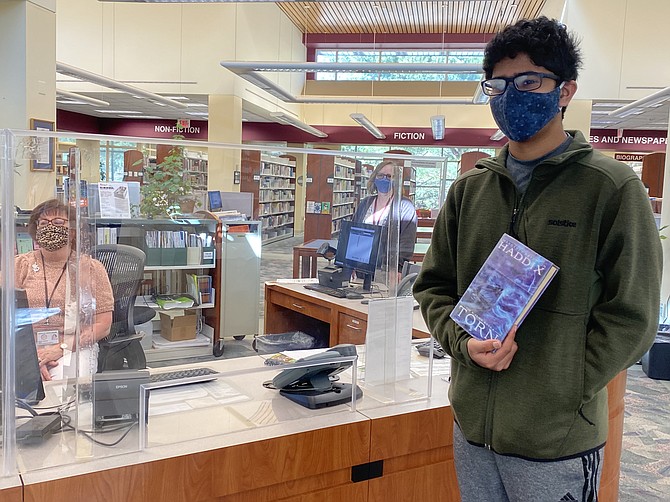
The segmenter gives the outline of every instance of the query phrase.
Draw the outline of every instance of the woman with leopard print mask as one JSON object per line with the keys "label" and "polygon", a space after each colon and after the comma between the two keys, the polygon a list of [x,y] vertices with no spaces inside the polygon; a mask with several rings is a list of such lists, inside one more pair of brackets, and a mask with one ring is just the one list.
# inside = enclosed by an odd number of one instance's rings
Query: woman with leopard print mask
{"label": "woman with leopard print mask", "polygon": [[[114,301],[111,286],[104,266],[98,261],[84,254],[80,255],[78,284],[75,283],[77,264],[73,250],[75,231],[70,221],[68,207],[54,198],[37,205],[29,218],[28,231],[36,245],[35,250],[17,256],[15,260],[15,287],[26,290],[29,308],[59,308],[59,313],[33,323],[42,378],[46,380],[77,376],[77,364],[72,356],[78,352],[79,375],[94,373],[97,369],[97,341],[108,335],[111,326]],[[80,336],[75,336],[76,315],[80,315]],[[79,310],[75,299],[79,291]],[[81,314],[86,314],[86,321],[82,320]]]}

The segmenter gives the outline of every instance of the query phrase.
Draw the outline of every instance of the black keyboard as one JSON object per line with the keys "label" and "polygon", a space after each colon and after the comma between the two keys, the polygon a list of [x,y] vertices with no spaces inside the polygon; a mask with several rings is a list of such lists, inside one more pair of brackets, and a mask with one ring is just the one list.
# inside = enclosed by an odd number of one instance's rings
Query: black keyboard
{"label": "black keyboard", "polygon": [[158,373],[150,373],[150,383],[154,383],[170,381],[184,378],[201,377],[198,381],[202,382],[207,381],[214,380],[218,372],[210,368],[204,367],[199,368],[194,368]]}
{"label": "black keyboard", "polygon": [[342,289],[328,287],[317,283],[313,284],[310,283],[305,285],[304,287],[309,290],[312,290],[317,292],[326,294],[334,297],[341,298],[346,298],[347,296],[346,292]]}

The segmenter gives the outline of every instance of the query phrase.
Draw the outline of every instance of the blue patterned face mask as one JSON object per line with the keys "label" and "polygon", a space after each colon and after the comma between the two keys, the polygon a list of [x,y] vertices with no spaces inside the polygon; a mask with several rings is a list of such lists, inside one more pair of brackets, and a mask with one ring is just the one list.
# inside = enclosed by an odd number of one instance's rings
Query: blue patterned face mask
{"label": "blue patterned face mask", "polygon": [[391,189],[392,185],[392,181],[388,179],[382,178],[384,179],[376,179],[374,180],[375,188],[376,186],[378,192],[383,193],[388,193]]}
{"label": "blue patterned face mask", "polygon": [[513,85],[509,85],[503,94],[491,98],[490,105],[493,116],[499,128],[511,141],[522,142],[528,140],[536,134],[552,120],[560,110],[559,106],[560,86],[548,93],[523,92],[517,90]]}

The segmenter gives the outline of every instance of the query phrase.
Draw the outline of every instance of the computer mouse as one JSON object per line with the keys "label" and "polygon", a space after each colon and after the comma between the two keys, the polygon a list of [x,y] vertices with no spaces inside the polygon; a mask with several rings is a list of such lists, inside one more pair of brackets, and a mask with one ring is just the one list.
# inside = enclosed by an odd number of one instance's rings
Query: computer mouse
{"label": "computer mouse", "polygon": [[361,294],[356,292],[351,291],[353,292],[346,292],[346,298],[349,299],[361,299],[365,297]]}

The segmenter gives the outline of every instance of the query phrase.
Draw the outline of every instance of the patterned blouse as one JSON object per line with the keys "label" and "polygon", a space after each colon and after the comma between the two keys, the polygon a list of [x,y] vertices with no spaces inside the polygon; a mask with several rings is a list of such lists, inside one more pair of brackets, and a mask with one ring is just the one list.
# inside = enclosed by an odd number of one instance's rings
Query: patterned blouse
{"label": "patterned blouse", "polygon": [[[66,309],[66,292],[69,286],[71,300],[67,304],[71,306],[74,301],[76,291],[74,274],[75,270],[71,263],[64,271],[64,264],[52,264],[43,261],[39,249],[15,257],[15,288],[25,289],[29,308],[50,307],[56,307],[61,309],[60,313],[49,318],[34,323],[34,327],[47,326],[51,329],[63,329]],[[86,255],[81,255],[79,280],[80,300],[80,308],[86,308],[86,303],[91,305],[91,314],[111,312],[114,308],[114,300],[111,285],[104,267],[99,261]],[[90,322],[94,323],[96,318],[92,317]],[[86,298],[91,298],[90,302],[86,302]]]}

